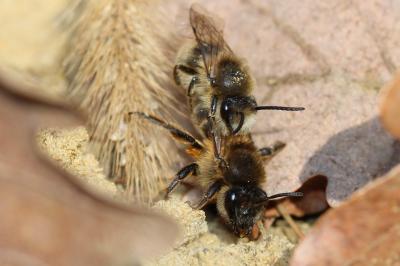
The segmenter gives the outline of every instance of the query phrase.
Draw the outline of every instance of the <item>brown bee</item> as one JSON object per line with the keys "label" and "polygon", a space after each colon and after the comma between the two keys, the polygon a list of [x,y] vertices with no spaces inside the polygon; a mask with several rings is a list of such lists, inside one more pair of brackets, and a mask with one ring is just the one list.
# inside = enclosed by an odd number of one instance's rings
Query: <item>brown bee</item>
{"label": "brown bee", "polygon": [[229,168],[221,168],[215,160],[214,145],[210,139],[198,140],[186,132],[155,117],[139,112],[130,113],[146,119],[166,129],[171,133],[173,137],[187,145],[187,151],[196,161],[180,169],[167,189],[167,195],[183,180],[188,176],[192,175],[196,177],[199,184],[205,192],[201,200],[192,207],[196,209],[202,208],[208,202],[215,200],[219,214],[223,219],[232,229],[234,233],[242,237],[250,234],[255,223],[261,219],[261,214],[269,200],[284,197],[297,197],[302,196],[302,193],[295,192],[281,193],[270,196],[269,197],[260,185],[266,181],[266,176],[263,164],[265,160],[271,159],[275,154],[283,148],[284,144],[278,143],[270,148],[257,149],[252,139],[250,134],[229,135],[225,137],[224,145],[221,150],[221,154],[228,164]]}
{"label": "brown bee", "polygon": [[207,15],[199,6],[192,6],[189,13],[190,23],[196,40],[189,42],[180,49],[177,58],[177,62],[173,73],[176,84],[187,89],[192,116],[192,120],[201,130],[205,136],[210,137],[213,132],[215,136],[223,136],[240,133],[247,134],[254,121],[254,116],[258,110],[269,110],[302,111],[304,107],[258,106],[252,92],[255,84],[248,67],[243,60],[239,59],[224,40],[222,30],[211,16]]}

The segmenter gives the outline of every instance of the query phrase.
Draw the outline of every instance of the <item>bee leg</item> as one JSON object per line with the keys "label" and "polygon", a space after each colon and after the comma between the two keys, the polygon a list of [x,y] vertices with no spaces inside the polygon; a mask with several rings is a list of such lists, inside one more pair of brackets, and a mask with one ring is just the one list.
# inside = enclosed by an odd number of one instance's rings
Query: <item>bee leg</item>
{"label": "bee leg", "polygon": [[189,204],[193,209],[201,209],[217,192],[222,188],[223,182],[221,178],[210,185],[206,192],[204,193],[203,197],[197,204],[193,205]]}
{"label": "bee leg", "polygon": [[240,113],[237,114],[241,117],[240,118],[239,123],[237,127],[234,129],[232,127],[233,114],[230,114],[229,117],[229,121],[228,125],[229,124],[228,128],[229,128],[233,135],[237,134],[243,126],[244,122],[244,114],[240,112]]}
{"label": "bee leg", "polygon": [[191,163],[193,164],[190,164],[181,169],[175,176],[173,180],[170,184],[167,189],[166,196],[168,196],[177,185],[185,178],[191,174],[196,174],[197,168],[198,170],[198,165],[195,163]]}
{"label": "bee leg", "polygon": [[200,151],[204,148],[203,147],[202,143],[194,137],[192,136],[188,133],[182,130],[181,130],[174,126],[154,116],[146,114],[142,112],[131,112],[128,114],[132,115],[136,115],[164,128],[168,130],[173,137],[179,141],[187,145],[189,145],[189,148],[195,150]]}
{"label": "bee leg", "polygon": [[[228,165],[224,158],[222,158],[220,154],[221,154],[220,149],[221,146],[219,142],[217,143],[217,137],[215,132],[214,129],[215,127],[213,123],[213,119],[209,116],[208,118],[209,130],[209,138],[211,138],[213,145],[214,157],[218,164],[218,167],[223,170],[227,170],[229,166]],[[219,141],[223,141],[220,139],[218,139]]]}
{"label": "bee leg", "polygon": [[217,107],[217,101],[218,99],[216,95],[213,95],[211,101],[210,112],[207,119],[208,121],[209,127],[208,125],[209,131],[207,135],[212,139],[214,151],[214,156],[215,158],[218,162],[219,167],[225,170],[229,167],[226,161],[221,157],[220,152],[220,146],[217,142],[217,138],[220,138],[220,136],[217,136],[215,130],[216,126],[215,125],[215,115]]}
{"label": "bee leg", "polygon": [[210,109],[210,115],[211,117],[215,117],[215,115],[217,107],[218,99],[216,95],[213,95],[212,97]]}
{"label": "bee leg", "polygon": [[277,141],[270,147],[266,147],[259,149],[259,152],[263,159],[265,160],[269,160],[271,159],[283,149],[286,145],[285,143],[278,141]]}
{"label": "bee leg", "polygon": [[173,70],[173,74],[174,80],[177,86],[178,84],[178,86],[182,84],[181,83],[178,73],[178,65],[175,65]]}
{"label": "bee leg", "polygon": [[198,80],[197,76],[194,76],[198,74],[196,70],[191,67],[180,64],[174,66],[173,74],[175,82],[177,85],[181,85],[181,81],[179,77],[179,72],[183,72],[185,76],[186,75],[193,76],[189,85],[188,90],[188,95],[190,95],[191,90],[195,84]]}
{"label": "bee leg", "polygon": [[217,106],[218,99],[216,95],[213,95],[211,99],[211,101],[210,110],[208,114],[207,121],[209,125],[207,135],[214,137],[215,137],[215,117]]}
{"label": "bee leg", "polygon": [[188,96],[190,96],[194,86],[198,81],[198,77],[197,76],[193,76],[188,87],[187,97]]}

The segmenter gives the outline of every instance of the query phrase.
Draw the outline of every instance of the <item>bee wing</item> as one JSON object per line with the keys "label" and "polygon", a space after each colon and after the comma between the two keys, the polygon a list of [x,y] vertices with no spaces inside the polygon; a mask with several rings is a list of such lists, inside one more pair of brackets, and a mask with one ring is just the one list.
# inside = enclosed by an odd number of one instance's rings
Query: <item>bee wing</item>
{"label": "bee wing", "polygon": [[205,10],[201,6],[197,5],[192,5],[189,13],[190,19],[190,23],[194,33],[197,42],[201,51],[205,66],[208,77],[213,78],[215,77],[214,72],[214,67],[218,57],[221,52],[233,53],[232,51],[223,38],[223,30],[222,23],[218,24],[216,19],[207,14]]}

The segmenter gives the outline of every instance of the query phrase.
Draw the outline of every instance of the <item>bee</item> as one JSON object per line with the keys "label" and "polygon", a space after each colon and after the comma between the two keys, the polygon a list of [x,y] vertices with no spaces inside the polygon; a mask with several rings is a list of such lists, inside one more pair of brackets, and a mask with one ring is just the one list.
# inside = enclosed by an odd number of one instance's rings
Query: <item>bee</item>
{"label": "bee", "polygon": [[269,160],[284,147],[284,143],[277,143],[271,147],[261,149],[257,149],[252,139],[250,134],[229,135],[225,137],[224,145],[221,150],[221,154],[230,166],[222,169],[214,159],[215,154],[213,150],[214,146],[211,139],[198,140],[188,133],[180,129],[153,116],[140,112],[131,112],[130,114],[136,115],[168,130],[173,137],[187,146],[186,151],[196,160],[179,170],[166,190],[167,195],[173,191],[175,187],[187,177],[191,175],[196,177],[199,184],[205,191],[200,201],[190,207],[195,209],[199,209],[209,202],[216,201],[217,210],[219,214],[223,219],[232,229],[235,234],[241,237],[248,236],[251,232],[256,222],[260,220],[265,206],[270,200],[285,197],[300,197],[303,193],[295,192],[281,193],[270,196],[260,187],[266,180],[266,173],[263,165],[265,160]]}
{"label": "bee", "polygon": [[236,56],[223,38],[223,32],[214,19],[210,16],[197,5],[193,5],[189,12],[190,23],[196,39],[186,43],[179,51],[173,73],[176,85],[186,88],[193,121],[200,129],[203,134],[208,137],[215,137],[241,133],[247,134],[254,122],[256,112],[260,110],[302,111],[304,107],[264,106],[258,106],[252,93],[255,83],[245,62]]}

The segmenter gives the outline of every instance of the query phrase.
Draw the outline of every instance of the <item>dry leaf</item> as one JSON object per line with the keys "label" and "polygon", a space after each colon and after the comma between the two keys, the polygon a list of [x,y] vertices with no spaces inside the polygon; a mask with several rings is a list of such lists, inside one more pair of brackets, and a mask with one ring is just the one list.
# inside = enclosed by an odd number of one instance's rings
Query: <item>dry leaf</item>
{"label": "dry leaf", "polygon": [[326,200],[326,194],[327,178],[323,176],[316,176],[310,178],[302,184],[302,186],[296,191],[302,192],[304,196],[300,198],[286,198],[279,201],[271,201],[268,205],[263,217],[269,218],[281,216],[276,208],[276,204],[280,204],[288,214],[293,215],[297,217],[302,217],[306,215],[310,215],[319,213],[329,208],[329,206]]}
{"label": "dry leaf", "polygon": [[304,240],[297,248],[291,261],[291,265],[309,265],[398,265],[400,262],[400,223],[400,165],[385,176],[373,182],[353,195],[350,199],[335,209],[331,210],[322,216]]}
{"label": "dry leaf", "polygon": [[84,188],[80,182],[59,169],[42,156],[38,156],[34,141],[35,130],[44,126],[62,126],[78,123],[77,119],[67,113],[67,109],[54,102],[43,102],[34,95],[28,95],[29,91],[17,89],[16,81],[0,74],[0,146],[2,150],[0,154],[0,211],[2,215],[0,222],[0,265],[124,265],[136,262],[141,258],[153,255],[169,245],[175,237],[177,230],[176,225],[163,216],[140,208],[129,208],[104,199]]}
{"label": "dry leaf", "polygon": [[400,137],[400,72],[395,77],[393,81],[392,81],[382,90],[381,97],[382,99],[380,105],[380,117],[385,128],[394,136],[399,139]]}

